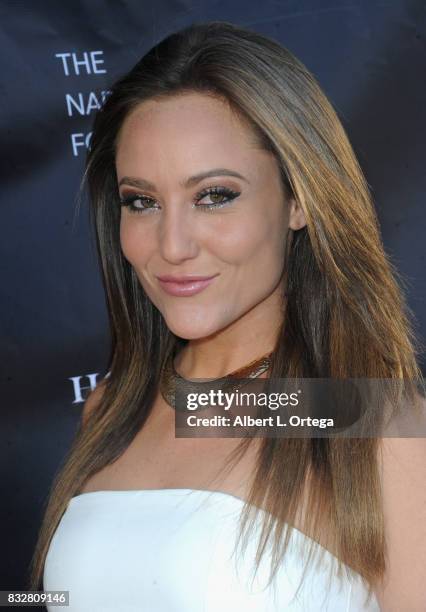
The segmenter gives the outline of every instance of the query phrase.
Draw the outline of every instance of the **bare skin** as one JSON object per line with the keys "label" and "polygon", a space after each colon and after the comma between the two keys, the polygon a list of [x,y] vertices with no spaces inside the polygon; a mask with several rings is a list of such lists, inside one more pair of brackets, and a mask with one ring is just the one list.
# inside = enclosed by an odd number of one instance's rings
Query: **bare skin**
{"label": "bare skin", "polygon": [[158,397],[148,420],[127,449],[117,461],[101,470],[87,481],[81,492],[110,489],[133,489],[186,488],[206,490],[218,490],[245,499],[247,495],[249,482],[247,477],[253,473],[255,443],[227,477],[215,480],[216,473],[224,462],[225,455],[239,443],[240,439],[224,438],[175,438],[175,429],[174,412],[162,398]]}

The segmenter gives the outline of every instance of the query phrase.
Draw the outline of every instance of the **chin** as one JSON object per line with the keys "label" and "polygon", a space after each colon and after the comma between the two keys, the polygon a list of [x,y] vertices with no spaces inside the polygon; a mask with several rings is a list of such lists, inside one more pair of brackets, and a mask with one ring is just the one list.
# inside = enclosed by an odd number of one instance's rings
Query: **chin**
{"label": "chin", "polygon": [[198,339],[205,338],[213,334],[216,330],[209,327],[198,326],[194,326],[194,324],[188,325],[171,324],[166,319],[166,324],[172,333],[181,338],[187,340],[193,340]]}
{"label": "chin", "polygon": [[204,312],[204,316],[198,320],[196,316],[191,317],[187,317],[180,319],[175,316],[168,317],[163,314],[166,324],[170,331],[180,338],[188,340],[193,340],[208,337],[221,329],[221,326],[216,324],[210,319],[209,321]]}

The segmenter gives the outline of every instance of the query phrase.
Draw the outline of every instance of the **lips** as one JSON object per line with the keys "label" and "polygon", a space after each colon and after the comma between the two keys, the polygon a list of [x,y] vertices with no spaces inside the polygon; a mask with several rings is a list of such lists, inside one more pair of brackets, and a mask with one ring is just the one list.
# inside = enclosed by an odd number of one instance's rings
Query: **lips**
{"label": "lips", "polygon": [[169,275],[166,275],[157,277],[160,285],[164,291],[170,295],[180,297],[191,296],[199,293],[212,283],[214,279],[217,275],[209,276],[211,277],[190,275],[178,277]]}
{"label": "lips", "polygon": [[165,275],[156,277],[160,280],[166,282],[172,282],[181,283],[193,281],[203,281],[212,278],[217,275],[208,276],[186,275],[179,276]]}

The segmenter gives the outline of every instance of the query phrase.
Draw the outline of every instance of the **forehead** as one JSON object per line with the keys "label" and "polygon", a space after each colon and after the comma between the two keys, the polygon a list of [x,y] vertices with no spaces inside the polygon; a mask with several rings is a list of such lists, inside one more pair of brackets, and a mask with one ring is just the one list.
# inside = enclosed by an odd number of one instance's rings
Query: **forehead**
{"label": "forehead", "polygon": [[140,104],[130,112],[124,121],[117,138],[116,147],[117,163],[123,156],[123,150],[131,148],[133,153],[146,157],[162,154],[170,153],[174,150],[190,152],[199,155],[201,151],[204,157],[211,151],[222,151],[232,155],[238,153],[240,155],[259,146],[255,133],[244,119],[224,100],[210,95],[192,92],[160,99],[149,100]]}

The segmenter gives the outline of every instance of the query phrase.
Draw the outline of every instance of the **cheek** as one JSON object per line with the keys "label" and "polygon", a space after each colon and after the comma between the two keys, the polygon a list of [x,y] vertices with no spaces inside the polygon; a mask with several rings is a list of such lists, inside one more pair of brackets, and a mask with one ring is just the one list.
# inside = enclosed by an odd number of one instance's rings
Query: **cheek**
{"label": "cheek", "polygon": [[228,263],[241,266],[247,268],[260,270],[272,266],[279,266],[283,260],[285,248],[285,220],[283,215],[278,215],[261,214],[257,215],[253,214],[244,219],[234,219],[232,224],[224,224],[220,232],[215,233],[214,241],[215,251],[222,260]]}
{"label": "cheek", "polygon": [[130,264],[134,265],[138,262],[144,261],[148,256],[150,248],[149,237],[145,233],[141,231],[141,227],[122,217],[120,223],[120,242],[122,251],[124,256]]}

